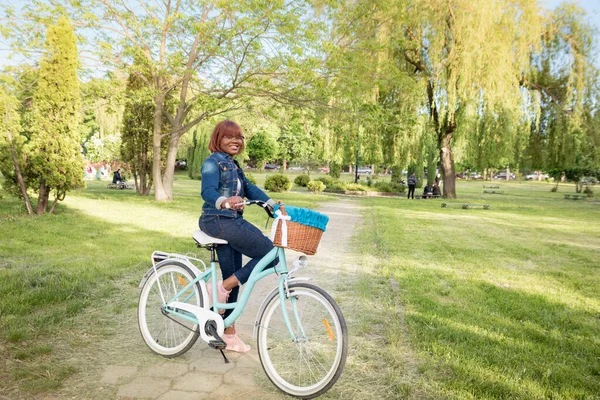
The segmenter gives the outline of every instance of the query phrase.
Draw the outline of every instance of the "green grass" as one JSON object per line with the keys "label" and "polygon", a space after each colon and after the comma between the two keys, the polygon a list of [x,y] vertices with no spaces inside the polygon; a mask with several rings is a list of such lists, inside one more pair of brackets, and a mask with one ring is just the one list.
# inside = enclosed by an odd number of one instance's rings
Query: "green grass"
{"label": "green grass", "polygon": [[[575,202],[563,199],[563,194],[574,190],[563,185],[558,193],[550,193],[550,184],[517,182],[500,184],[505,191],[503,195],[483,195],[481,182],[459,182],[457,203],[491,204],[491,210],[442,209],[439,204],[446,200],[360,199],[366,208],[365,215],[374,224],[359,232],[363,263],[373,266],[373,272],[397,283],[398,290],[361,291],[363,299],[368,302],[383,294],[384,309],[370,318],[369,326],[386,324],[384,356],[388,365],[395,366],[398,372],[387,382],[401,397],[406,389],[401,386],[402,377],[414,381],[410,390],[417,399],[424,392],[433,398],[479,399],[599,398],[600,391],[600,202]],[[402,370],[413,361],[398,349],[405,345],[401,330],[406,328],[419,367],[412,374]],[[403,311],[402,316],[396,313],[399,306]]]}
{"label": "green grass", "polygon": [[[358,270],[341,304],[351,322],[351,360],[331,395],[343,398],[371,398],[375,387],[380,398],[531,399],[545,398],[592,399],[600,394],[600,211],[598,200],[564,201],[563,194],[574,190],[564,184],[557,193],[550,192],[551,184],[536,182],[499,183],[504,195],[483,194],[482,182],[458,182],[459,199],[451,202],[492,205],[490,210],[441,209],[442,200],[407,200],[403,198],[359,198],[364,207],[363,226],[356,232],[354,249]],[[130,191],[108,190],[105,182],[88,182],[88,188],[69,194],[53,215],[26,217],[22,203],[4,192],[0,205],[0,355],[5,367],[0,369],[0,396],[20,390],[31,395],[54,390],[79,369],[69,359],[86,350],[87,342],[115,334],[109,318],[90,318],[86,333],[94,332],[93,340],[82,334],[80,319],[101,303],[115,316],[136,307],[136,299],[121,296],[123,284],[135,291],[139,280],[150,264],[151,251],[197,252],[190,237],[201,211],[200,183],[180,173],[174,185],[175,201],[161,204]],[[334,196],[308,194],[305,188],[294,188],[292,192],[270,194],[275,200],[313,209]],[[266,217],[260,209],[249,207],[245,217],[262,227]],[[254,173],[260,187],[268,173]]]}

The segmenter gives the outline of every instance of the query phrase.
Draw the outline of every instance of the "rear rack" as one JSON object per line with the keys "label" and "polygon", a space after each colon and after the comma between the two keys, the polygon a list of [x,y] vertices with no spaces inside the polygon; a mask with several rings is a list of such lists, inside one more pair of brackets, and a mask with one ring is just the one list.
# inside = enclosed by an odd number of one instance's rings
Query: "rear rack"
{"label": "rear rack", "polygon": [[203,260],[197,258],[196,254],[190,253],[184,254],[186,255],[175,253],[169,253],[161,251],[154,251],[151,256],[153,267],[156,267],[156,264],[163,261],[167,259],[176,259],[185,261],[190,262],[196,266],[198,266],[193,261],[200,263],[202,266],[202,272],[205,272],[207,268]]}

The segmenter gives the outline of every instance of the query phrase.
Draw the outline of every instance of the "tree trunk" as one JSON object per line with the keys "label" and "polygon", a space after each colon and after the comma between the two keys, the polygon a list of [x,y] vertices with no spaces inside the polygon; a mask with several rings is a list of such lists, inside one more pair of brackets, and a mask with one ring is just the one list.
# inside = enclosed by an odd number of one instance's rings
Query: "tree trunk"
{"label": "tree trunk", "polygon": [[442,169],[443,181],[443,198],[456,198],[455,181],[455,170],[450,148],[445,147],[440,150],[440,157]]}
{"label": "tree trunk", "polygon": [[177,135],[171,135],[169,142],[165,169],[163,173],[162,183],[164,192],[168,195],[168,200],[173,200],[173,191],[174,174],[176,158],[177,154],[177,150],[179,142],[181,136]]}
{"label": "tree trunk", "polygon": [[443,198],[456,198],[455,181],[456,176],[454,163],[450,144],[453,134],[448,132],[444,132],[439,136],[438,140],[440,148],[440,160],[442,169],[443,181]]}
{"label": "tree trunk", "polygon": [[445,130],[438,133],[438,146],[440,150],[440,162],[442,169],[443,183],[443,195],[445,199],[456,199],[456,172],[454,168],[454,159],[452,156],[452,148],[449,146],[452,139],[454,128],[450,127],[451,128],[439,128]]}
{"label": "tree trunk", "polygon": [[58,202],[58,198],[59,197],[55,198],[50,209],[48,213],[51,214],[53,213]]}
{"label": "tree trunk", "polygon": [[45,213],[47,209],[49,196],[50,192],[49,188],[46,187],[45,180],[43,180],[40,184],[39,190],[39,194],[36,212],[39,216]]}
{"label": "tree trunk", "polygon": [[20,169],[18,161],[14,147],[12,143],[12,135],[10,131],[7,131],[7,134],[9,142],[9,146],[12,159],[15,170],[16,179],[20,189],[21,194],[25,202],[28,214],[31,215],[33,214],[33,209],[24,182]]}
{"label": "tree trunk", "polygon": [[164,98],[158,95],[155,99],[154,124],[153,135],[153,163],[152,172],[155,189],[155,200],[160,201],[168,201],[173,199],[167,192],[163,183],[163,178],[161,172],[161,147]]}

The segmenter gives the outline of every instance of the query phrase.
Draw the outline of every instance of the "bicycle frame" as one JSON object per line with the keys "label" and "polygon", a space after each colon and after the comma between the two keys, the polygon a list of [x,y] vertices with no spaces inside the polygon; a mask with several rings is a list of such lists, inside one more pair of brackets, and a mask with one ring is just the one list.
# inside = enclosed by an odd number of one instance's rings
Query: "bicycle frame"
{"label": "bicycle frame", "polygon": [[[249,278],[241,295],[237,302],[228,304],[218,302],[217,291],[213,290],[212,298],[213,310],[222,309],[233,309],[232,313],[224,320],[224,324],[225,328],[229,327],[239,318],[247,304],[249,298],[256,283],[265,277],[272,274],[277,273],[281,275],[277,289],[279,293],[283,317],[290,334],[291,340],[296,341],[296,336],[289,317],[287,308],[284,306],[286,298],[289,298],[294,316],[299,332],[304,336],[304,331],[301,324],[296,304],[295,298],[289,296],[288,282],[291,278],[295,270],[289,272],[284,248],[274,247],[271,251],[264,256],[257,264],[251,273]],[[188,284],[163,305],[163,310],[169,314],[173,314],[198,324],[199,322],[196,317],[187,312],[169,307],[169,304],[179,299],[185,292],[189,290],[198,282],[211,280],[213,288],[217,288],[217,276],[216,271],[217,265],[217,261],[213,259],[210,264],[210,267]],[[279,264],[273,268],[265,269],[265,268],[279,256]]]}

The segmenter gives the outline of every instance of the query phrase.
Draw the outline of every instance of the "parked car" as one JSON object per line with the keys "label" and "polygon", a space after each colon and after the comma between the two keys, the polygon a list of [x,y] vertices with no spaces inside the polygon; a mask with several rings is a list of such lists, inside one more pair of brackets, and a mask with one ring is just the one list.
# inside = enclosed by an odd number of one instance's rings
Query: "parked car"
{"label": "parked car", "polygon": [[541,173],[535,172],[531,174],[525,176],[526,180],[537,180],[542,179],[540,180],[548,179],[550,175]]}
{"label": "parked car", "polygon": [[291,172],[301,172],[305,171],[305,168],[300,166],[296,166],[292,167],[289,167],[287,170]]}
{"label": "parked car", "polygon": [[369,167],[360,167],[357,169],[357,173],[362,174],[370,174],[372,173],[372,169]]}
{"label": "parked car", "polygon": [[[494,176],[494,179],[501,180],[505,180],[507,179],[507,175],[506,172],[501,172]],[[513,181],[516,177],[514,173],[510,173],[510,178],[508,179],[513,179]]]}
{"label": "parked car", "polygon": [[267,169],[275,170],[280,168],[280,166],[278,165],[267,163],[269,164],[266,164],[264,168]]}
{"label": "parked car", "polygon": [[325,173],[329,173],[330,172],[330,168],[328,167],[324,167],[320,168],[320,171]]}
{"label": "parked car", "polygon": [[473,179],[477,179],[475,180],[482,179],[483,179],[483,176],[478,172],[472,172],[470,176],[472,180]]}

